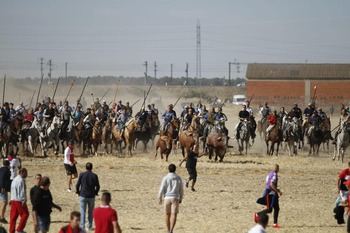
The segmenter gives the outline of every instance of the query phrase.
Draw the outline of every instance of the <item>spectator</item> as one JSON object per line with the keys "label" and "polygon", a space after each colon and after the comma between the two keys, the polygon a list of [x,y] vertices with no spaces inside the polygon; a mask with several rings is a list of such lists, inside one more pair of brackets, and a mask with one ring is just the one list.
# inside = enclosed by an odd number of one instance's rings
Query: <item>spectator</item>
{"label": "spectator", "polygon": [[11,150],[9,153],[9,155],[7,159],[10,163],[11,178],[10,176],[11,182],[17,175],[18,168],[19,169],[21,169],[21,161],[14,152],[14,151]]}
{"label": "spectator", "polygon": [[118,222],[118,218],[117,213],[110,205],[111,199],[111,194],[108,192],[104,192],[102,195],[101,202],[102,202],[100,207],[95,208],[93,211],[93,217],[95,221],[95,232],[98,233],[120,233],[122,232]]}
{"label": "spectator", "polygon": [[257,223],[254,227],[250,229],[248,233],[266,233],[266,230],[265,230],[268,224],[268,222],[269,218],[267,214],[262,214],[258,217],[258,221]]}
{"label": "spectator", "polygon": [[29,215],[27,206],[26,201],[27,203],[26,188],[26,180],[25,180],[28,174],[27,169],[23,168],[19,170],[19,175],[17,175],[15,179],[12,181],[11,188],[11,199],[10,222],[10,233],[15,233],[16,223],[18,216],[20,216],[20,220],[16,230],[17,232],[18,233],[24,233],[24,229]]}
{"label": "spectator", "polygon": [[39,223],[37,224],[38,232],[43,233],[47,233],[49,230],[50,224],[51,222],[50,215],[52,211],[52,208],[56,208],[60,211],[62,210],[60,206],[56,205],[53,201],[53,199],[51,193],[49,189],[51,183],[49,177],[43,177],[41,181],[40,182],[40,189],[36,189],[33,195],[33,214],[35,221],[33,221]]}
{"label": "spectator", "polygon": [[92,223],[93,219],[92,214],[94,208],[95,198],[98,194],[100,187],[98,176],[94,173],[92,171],[93,167],[92,163],[88,162],[87,164],[86,162],[86,171],[80,174],[78,180],[76,184],[76,192],[80,197],[80,214],[81,212],[80,227],[81,229],[85,229],[85,223],[86,207],[88,207],[88,226],[89,231],[92,230]]}
{"label": "spectator", "polygon": [[3,223],[7,224],[8,223],[4,216],[8,202],[8,192],[10,192],[11,186],[11,182],[10,178],[11,174],[9,168],[10,163],[9,163],[8,159],[3,161],[3,165],[0,169],[0,187],[1,191],[0,196],[0,201],[3,203],[0,214],[0,222]]}
{"label": "spectator", "polygon": [[78,174],[77,170],[76,165],[77,162],[75,161],[73,149],[74,145],[74,140],[70,140],[67,147],[64,152],[64,164],[67,176],[68,176],[68,192],[71,192],[71,188],[72,182],[73,179],[77,178]]}
{"label": "spectator", "polygon": [[188,188],[189,182],[192,180],[191,190],[194,191],[192,192],[197,191],[194,188],[197,178],[197,172],[196,168],[199,151],[199,145],[194,145],[190,150],[190,151],[186,157],[180,162],[179,167],[185,160],[186,162],[186,167],[189,175],[189,179],[187,180],[185,184],[186,188]]}
{"label": "spectator", "polygon": [[[34,206],[34,202],[33,200],[34,192],[35,194],[36,190],[40,190],[40,183],[42,179],[42,175],[40,174],[36,174],[35,177],[35,185],[31,188],[30,193],[30,198],[32,206]],[[38,231],[37,227],[38,225],[37,218],[38,217],[34,216],[34,210],[32,207],[33,217],[34,233],[38,233]]]}
{"label": "spectator", "polygon": [[162,198],[164,195],[164,204],[166,216],[166,224],[168,232],[172,233],[174,229],[176,223],[177,215],[179,211],[179,205],[182,201],[183,197],[183,185],[181,177],[175,173],[177,167],[173,164],[170,164],[168,167],[169,172],[162,180],[158,195],[159,200],[159,204],[162,204]]}
{"label": "spectator", "polygon": [[58,232],[61,233],[87,233],[84,230],[79,227],[80,223],[80,218],[81,216],[79,212],[75,211],[72,211],[70,215],[70,223],[67,225],[61,228],[62,229]]}

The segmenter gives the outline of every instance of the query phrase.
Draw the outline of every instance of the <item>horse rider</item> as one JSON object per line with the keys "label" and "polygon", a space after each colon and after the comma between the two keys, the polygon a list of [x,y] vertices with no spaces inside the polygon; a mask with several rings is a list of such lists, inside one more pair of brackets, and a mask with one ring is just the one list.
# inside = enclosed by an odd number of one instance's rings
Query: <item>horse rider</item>
{"label": "horse rider", "polygon": [[10,113],[9,104],[8,102],[5,102],[3,106],[0,110],[0,139],[3,139],[3,131],[5,127],[5,125],[9,124],[10,119],[11,117]]}
{"label": "horse rider", "polygon": [[94,102],[92,107],[95,111],[95,113],[100,109],[102,105],[101,104],[98,97],[97,97]]}
{"label": "horse rider", "polygon": [[83,115],[83,111],[82,111],[80,106],[78,105],[73,113],[73,116],[74,126],[77,126],[79,124],[80,120]]}
{"label": "horse rider", "polygon": [[56,113],[56,111],[54,107],[54,103],[50,103],[48,108],[46,109],[45,110],[43,114],[44,119],[44,123],[42,127],[42,130],[45,135],[45,133],[46,129],[49,127]]}
{"label": "horse rider", "polygon": [[299,118],[297,119],[301,120],[302,116],[302,110],[299,108],[297,103],[295,103],[294,106],[288,114],[292,120],[293,117]]}
{"label": "horse rider", "polygon": [[106,114],[109,110],[109,106],[107,104],[105,98],[102,102],[102,104],[101,108],[105,110],[104,111]]}
{"label": "horse rider", "polygon": [[311,134],[316,126],[318,127],[321,123],[322,125],[322,118],[318,115],[318,111],[316,110],[315,109],[313,113],[309,118],[309,122],[311,125],[308,130],[306,134],[307,134],[308,138],[308,139],[307,143],[309,144],[310,143],[309,138],[311,135]]}
{"label": "horse rider", "polygon": [[29,108],[28,113],[24,116],[23,120],[22,125],[26,125],[25,124],[29,125],[29,127],[31,126],[35,118],[35,116],[33,112],[33,109],[31,108]]}
{"label": "horse rider", "polygon": [[261,113],[262,117],[261,119],[261,123],[264,123],[269,115],[271,115],[272,112],[270,107],[268,106],[268,102],[265,102],[263,107],[261,109]]}
{"label": "horse rider", "polygon": [[15,104],[11,103],[9,104],[9,108],[11,119],[13,119],[17,114],[16,110],[14,109],[14,105]]}
{"label": "horse rider", "polygon": [[279,114],[278,112],[279,122],[281,126],[282,124],[283,123],[285,118],[286,118],[288,114],[285,110],[285,107],[282,106],[280,109]]}
{"label": "horse rider", "polygon": [[239,140],[240,138],[240,133],[239,133],[243,124],[242,123],[243,121],[248,120],[249,120],[250,116],[250,113],[245,109],[247,108],[246,104],[243,104],[242,111],[241,109],[238,115],[240,121],[239,122],[237,126],[236,127],[236,139]]}
{"label": "horse rider", "polygon": [[194,114],[192,109],[190,108],[187,113],[183,118],[183,130],[187,130],[188,128],[191,124],[192,123],[193,115]]}
{"label": "horse rider", "polygon": [[127,120],[128,122],[129,117],[127,112],[126,111],[125,106],[121,111],[121,115],[120,113],[117,119],[118,126],[120,131],[120,137],[123,137],[124,130]]}
{"label": "horse rider", "polygon": [[69,109],[68,103],[65,103],[63,110],[64,111],[61,111],[60,115],[60,119],[62,122],[60,134],[60,137],[62,137],[66,131],[68,127],[70,121],[71,115],[71,111]]}
{"label": "horse rider", "polygon": [[205,124],[204,130],[203,132],[203,136],[206,137],[207,137],[209,129],[210,126],[214,126],[214,124],[216,117],[215,107],[211,107],[211,108],[210,112],[203,117]]}
{"label": "horse rider", "polygon": [[99,120],[97,121],[101,122],[101,126],[103,126],[108,119],[108,113],[103,106],[99,109],[101,110],[97,113],[96,120]]}
{"label": "horse rider", "polygon": [[169,122],[170,124],[172,120],[176,119],[176,113],[173,109],[173,105],[171,104],[169,105],[168,106],[168,110],[163,113],[162,115],[162,119],[164,119],[163,127],[162,130],[164,134]]}
{"label": "horse rider", "polygon": [[203,107],[201,113],[200,112],[201,116],[205,117],[203,116],[206,116],[208,113],[208,109],[207,111],[206,105],[203,105]]}
{"label": "horse rider", "polygon": [[158,115],[159,113],[158,109],[156,107],[155,109],[155,104],[153,103],[152,102],[151,107],[152,109],[155,114]]}
{"label": "horse rider", "polygon": [[321,107],[319,108],[318,109],[318,115],[321,117],[322,121],[322,122],[327,118],[327,114],[323,111]]}
{"label": "horse rider", "polygon": [[79,105],[81,111],[83,111],[83,106],[78,98],[76,101],[76,107],[75,107],[76,109]]}
{"label": "horse rider", "polygon": [[147,106],[147,113],[150,117],[153,113],[153,110],[151,105],[149,103]]}
{"label": "horse rider", "polygon": [[203,105],[200,103],[198,103],[197,105],[197,109],[196,107],[195,111],[197,115],[201,114],[203,109]]}
{"label": "horse rider", "polygon": [[89,111],[90,109],[90,114],[86,115],[86,116],[83,121],[85,130],[85,137],[91,138],[92,130],[92,129],[94,126],[96,119],[95,109],[92,109],[88,108],[87,110]]}
{"label": "horse rider", "polygon": [[119,100],[117,105],[116,106],[116,113],[117,117],[121,112],[123,108],[124,109],[125,106],[123,105],[121,100]]}
{"label": "horse rider", "polygon": [[[145,130],[144,126],[147,121],[147,118],[151,116],[150,114],[153,114],[148,112],[150,111],[146,111],[143,107],[135,116],[137,119],[138,117],[138,123],[142,132],[143,131]],[[128,116],[130,116],[129,113]],[[128,113],[127,110],[126,112]]]}
{"label": "horse rider", "polygon": [[127,112],[130,118],[131,116],[132,118],[133,111],[132,107],[131,107],[129,102],[126,102],[126,103],[125,107]]}
{"label": "horse rider", "polygon": [[254,140],[256,136],[256,133],[255,133],[257,126],[254,115],[254,111],[253,110],[250,106],[250,102],[248,99],[246,102],[246,111],[248,111],[250,116],[251,130],[251,135],[253,143],[254,143]]}
{"label": "horse rider", "polygon": [[216,120],[220,123],[220,127],[221,127],[225,135],[228,136],[228,130],[225,125],[225,122],[228,120],[226,114],[222,112],[222,107],[220,107],[219,106],[218,111],[216,115]]}
{"label": "horse rider", "polygon": [[189,108],[189,106],[185,106],[183,110],[180,115],[180,117],[183,121],[185,116],[188,112]]}
{"label": "horse rider", "polygon": [[193,104],[192,101],[189,105],[189,109],[192,109],[192,112],[195,113],[195,107],[194,109]]}
{"label": "horse rider", "polygon": [[310,104],[309,102],[308,107],[305,108],[303,113],[306,118],[311,117],[315,109],[313,108],[311,102]]}
{"label": "horse rider", "polygon": [[272,114],[271,114],[267,117],[268,125],[267,129],[266,130],[266,141],[270,140],[269,139],[269,136],[271,131],[275,126],[278,122],[278,117],[277,110],[274,110]]}
{"label": "horse rider", "polygon": [[37,111],[34,112],[34,114],[36,118],[40,125],[41,123],[42,125],[43,120],[44,110],[42,106],[40,106]]}
{"label": "horse rider", "polygon": [[342,109],[341,111],[341,115],[339,121],[339,123],[337,127],[339,127],[338,129],[335,133],[334,140],[333,138],[332,144],[336,144],[337,142],[337,137],[340,132],[341,132],[342,128],[342,127],[339,126],[341,126],[346,122],[350,123],[350,118],[347,111],[345,110],[347,109]]}
{"label": "horse rider", "polygon": [[26,109],[22,101],[21,101],[17,107],[15,108],[16,112],[18,112],[22,114],[23,114]]}

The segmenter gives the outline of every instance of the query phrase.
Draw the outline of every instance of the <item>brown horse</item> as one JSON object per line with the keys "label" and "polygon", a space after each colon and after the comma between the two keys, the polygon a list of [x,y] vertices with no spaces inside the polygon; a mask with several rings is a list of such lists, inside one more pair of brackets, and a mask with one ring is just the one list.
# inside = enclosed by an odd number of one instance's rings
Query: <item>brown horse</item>
{"label": "brown horse", "polygon": [[324,135],[324,140],[322,144],[323,144],[323,151],[327,151],[325,152],[329,153],[329,142],[331,138],[331,122],[329,117],[326,117],[323,122],[321,126],[321,130],[323,131]]}
{"label": "brown horse", "polygon": [[102,131],[101,126],[102,128],[102,122],[97,120],[96,120],[93,127],[92,132],[91,143],[94,149],[93,154],[97,156],[98,155],[97,153],[98,147],[102,142]]}
{"label": "brown horse", "polygon": [[179,120],[177,119],[173,119],[168,125],[165,132],[160,131],[160,136],[156,144],[156,151],[155,158],[157,155],[157,151],[159,147],[160,149],[161,155],[161,159],[163,159],[163,155],[164,153],[166,157],[166,161],[168,161],[168,157],[172,149],[173,143],[173,141],[177,139],[178,135],[179,125]]}
{"label": "brown horse", "polygon": [[187,130],[185,130],[181,129],[179,133],[179,139],[180,145],[182,152],[183,157],[185,157],[185,148],[187,155],[190,151],[190,149],[194,144],[198,144],[199,142],[199,132],[198,134],[199,117],[197,116],[193,116],[191,123]]}
{"label": "brown horse", "polygon": [[[111,153],[112,153],[113,144],[112,141],[112,119],[110,119],[109,116],[103,127],[102,132],[102,140],[104,144],[104,152],[108,154]],[[110,147],[110,150],[107,148]]]}
{"label": "brown horse", "polygon": [[260,140],[261,139],[265,138],[266,130],[268,126],[268,122],[266,118],[259,120],[258,123],[257,128],[260,136]]}
{"label": "brown horse", "polygon": [[78,149],[79,147],[79,151],[81,154],[81,145],[83,141],[84,124],[83,123],[84,118],[83,115],[82,115],[79,120],[78,124],[76,126],[75,124],[74,131],[74,135],[75,141],[77,144]]}
{"label": "brown horse", "polygon": [[126,122],[125,126],[124,135],[125,141],[128,151],[128,155],[131,156],[132,154],[132,152],[131,152],[134,140],[134,133],[137,126],[137,121],[133,118]]}
{"label": "brown horse", "polygon": [[211,161],[213,154],[214,150],[215,152],[215,160],[216,162],[219,156],[219,162],[222,162],[224,157],[226,153],[227,147],[226,140],[227,142],[227,137],[223,131],[217,130],[217,127],[213,127],[206,139],[206,145],[209,151],[209,158]]}
{"label": "brown horse", "polygon": [[154,145],[154,141],[156,136],[157,135],[159,134],[160,124],[158,117],[158,116],[159,115],[154,112],[153,111],[150,117],[151,123],[151,134],[152,146]]}
{"label": "brown horse", "polygon": [[[283,133],[278,124],[276,124],[270,132],[268,138],[267,136],[266,129],[264,133],[263,131],[266,143],[267,149],[267,155],[271,155],[272,156],[274,152],[274,145],[277,144],[276,152],[276,156],[278,156],[279,148],[280,144],[283,140]],[[271,145],[269,148],[269,141],[271,141]]]}

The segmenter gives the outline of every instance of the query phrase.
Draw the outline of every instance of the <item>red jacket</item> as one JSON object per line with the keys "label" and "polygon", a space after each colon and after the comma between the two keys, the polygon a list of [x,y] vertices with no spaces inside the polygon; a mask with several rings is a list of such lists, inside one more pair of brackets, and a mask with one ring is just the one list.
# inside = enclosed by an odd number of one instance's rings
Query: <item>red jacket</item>
{"label": "red jacket", "polygon": [[277,116],[275,116],[272,114],[268,116],[267,119],[269,123],[269,125],[275,125],[277,122]]}
{"label": "red jacket", "polygon": [[[67,226],[62,227],[60,231],[58,232],[61,233],[73,233],[73,230],[71,226],[70,225],[69,223]],[[75,232],[79,233],[87,233],[79,227],[78,231]]]}

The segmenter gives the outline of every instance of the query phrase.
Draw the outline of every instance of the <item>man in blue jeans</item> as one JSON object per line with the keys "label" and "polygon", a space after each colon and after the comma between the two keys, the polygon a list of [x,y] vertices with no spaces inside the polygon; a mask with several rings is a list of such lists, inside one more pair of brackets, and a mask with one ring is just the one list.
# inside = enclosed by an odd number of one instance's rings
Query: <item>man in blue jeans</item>
{"label": "man in blue jeans", "polygon": [[80,211],[81,215],[80,222],[80,227],[81,229],[85,229],[85,222],[86,208],[88,205],[88,227],[87,225],[88,230],[92,230],[92,219],[93,221],[92,213],[94,208],[95,198],[98,194],[100,187],[98,176],[94,173],[92,171],[93,166],[92,163],[88,162],[87,164],[86,162],[86,171],[80,174],[80,175],[76,184],[76,192],[80,197]]}

